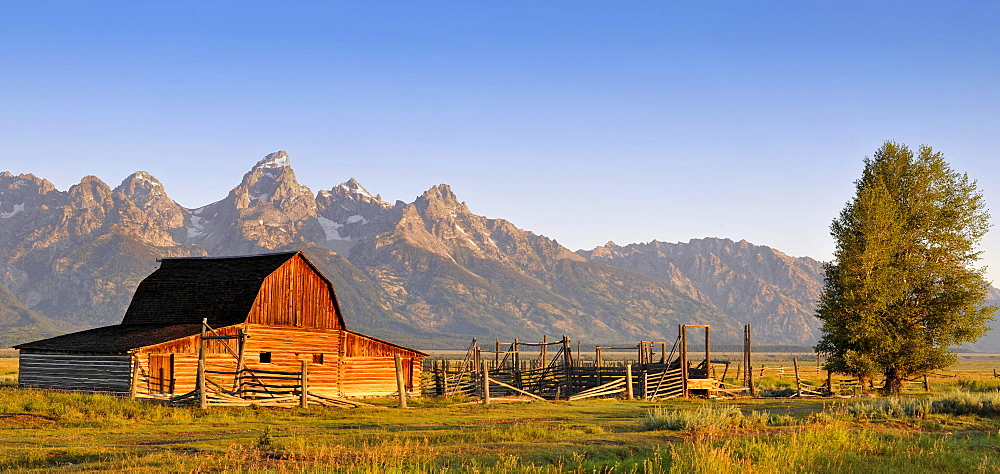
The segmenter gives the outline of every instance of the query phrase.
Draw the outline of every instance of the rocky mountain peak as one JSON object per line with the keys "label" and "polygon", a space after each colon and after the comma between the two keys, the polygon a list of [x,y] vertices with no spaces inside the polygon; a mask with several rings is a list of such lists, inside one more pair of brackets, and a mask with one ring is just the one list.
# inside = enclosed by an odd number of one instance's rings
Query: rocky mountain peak
{"label": "rocky mountain peak", "polygon": [[88,175],[81,179],[80,183],[70,187],[68,194],[70,200],[76,207],[92,209],[101,205],[110,195],[112,191],[108,185],[96,176]]}
{"label": "rocky mountain peak", "polygon": [[430,201],[435,201],[443,203],[441,204],[456,206],[459,204],[457,197],[448,184],[439,184],[434,186],[433,186],[422,194],[421,198]]}
{"label": "rocky mountain peak", "polygon": [[[52,206],[61,195],[50,181],[38,178],[31,174],[12,175],[8,172],[1,172],[0,177],[0,219],[8,219],[26,212],[31,213],[32,209],[47,205]],[[54,195],[57,199],[51,199]]]}
{"label": "rocky mountain peak", "polygon": [[424,217],[433,220],[443,219],[444,220],[451,220],[457,217],[471,213],[465,203],[459,201],[457,197],[452,191],[449,185],[445,184],[440,184],[432,187],[423,193],[414,203]]}
{"label": "rocky mountain peak", "polygon": [[351,207],[351,203],[361,203],[374,204],[379,207],[388,209],[394,206],[382,200],[381,195],[371,193],[359,183],[356,179],[352,177],[348,181],[341,183],[329,190],[321,190],[317,196],[317,200],[329,204],[335,202],[339,202],[344,206]]}
{"label": "rocky mountain peak", "polygon": [[257,202],[268,202],[278,208],[285,210],[285,208],[307,206],[315,208],[314,199],[310,190],[305,186],[298,183],[290,164],[290,159],[286,152],[280,151],[266,155],[244,176],[241,184],[233,189],[232,193],[236,199],[236,208],[247,208],[252,206]]}
{"label": "rocky mountain peak", "polygon": [[290,167],[289,157],[287,152],[280,150],[276,152],[268,154],[255,165],[252,169],[277,169]]}
{"label": "rocky mountain peak", "polygon": [[344,189],[350,193],[368,197],[373,197],[353,176],[346,182],[342,183],[337,187]]}
{"label": "rocky mountain peak", "polygon": [[163,186],[157,179],[147,172],[143,171],[137,171],[123,180],[112,192],[121,194],[143,209],[150,207],[160,200],[167,198]]}

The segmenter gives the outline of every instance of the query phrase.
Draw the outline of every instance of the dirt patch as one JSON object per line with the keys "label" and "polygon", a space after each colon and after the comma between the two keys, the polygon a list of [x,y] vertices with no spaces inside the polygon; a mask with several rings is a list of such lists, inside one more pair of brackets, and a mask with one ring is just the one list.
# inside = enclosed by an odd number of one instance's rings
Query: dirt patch
{"label": "dirt patch", "polygon": [[0,415],[0,422],[6,426],[21,427],[32,427],[51,424],[56,422],[57,420],[51,417],[36,414],[24,413],[5,413]]}
{"label": "dirt patch", "polygon": [[549,421],[558,421],[566,419],[554,418],[523,418],[521,419],[509,419],[489,420],[485,420],[477,421],[470,424],[473,425],[490,425],[513,424],[530,422]]}

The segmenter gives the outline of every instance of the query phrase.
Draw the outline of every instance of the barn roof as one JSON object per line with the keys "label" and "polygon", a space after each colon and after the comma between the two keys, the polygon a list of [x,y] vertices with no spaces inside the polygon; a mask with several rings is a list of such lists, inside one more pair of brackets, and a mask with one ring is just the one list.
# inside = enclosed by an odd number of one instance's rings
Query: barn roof
{"label": "barn roof", "polygon": [[[207,319],[210,327],[223,327],[245,323],[265,278],[298,254],[330,286],[331,296],[334,290],[328,279],[300,252],[284,252],[251,256],[163,258],[159,268],[143,280],[138,286],[121,324],[83,331],[15,346],[20,349],[78,352],[123,353],[133,349],[200,334],[202,320]],[[333,301],[342,328],[343,321],[337,302]]]}
{"label": "barn roof", "polygon": [[200,334],[202,324],[148,325],[143,323],[134,325],[118,325],[102,327],[78,332],[18,345],[13,347],[23,350],[52,351],[76,353],[128,353],[130,349],[158,344],[163,342]]}
{"label": "barn roof", "polygon": [[262,255],[234,257],[174,258],[162,259],[160,267],[140,283],[122,322],[123,325],[140,324],[200,324],[203,318],[207,318],[211,326],[227,326],[245,322],[265,278],[299,253],[295,251]]}

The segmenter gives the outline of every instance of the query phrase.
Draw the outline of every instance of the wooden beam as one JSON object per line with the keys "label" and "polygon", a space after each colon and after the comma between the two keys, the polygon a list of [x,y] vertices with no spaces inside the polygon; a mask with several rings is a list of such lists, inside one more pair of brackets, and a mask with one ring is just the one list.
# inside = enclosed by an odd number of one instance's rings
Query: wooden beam
{"label": "wooden beam", "polygon": [[499,385],[503,387],[517,392],[539,400],[545,401],[544,398],[532,393],[517,388],[513,386],[491,378],[489,382]]}
{"label": "wooden beam", "polygon": [[[399,404],[400,408],[407,408],[407,399],[401,357],[399,354],[394,354],[394,360],[396,375],[396,380],[399,399]],[[483,366],[486,367],[486,361],[483,361]]]}

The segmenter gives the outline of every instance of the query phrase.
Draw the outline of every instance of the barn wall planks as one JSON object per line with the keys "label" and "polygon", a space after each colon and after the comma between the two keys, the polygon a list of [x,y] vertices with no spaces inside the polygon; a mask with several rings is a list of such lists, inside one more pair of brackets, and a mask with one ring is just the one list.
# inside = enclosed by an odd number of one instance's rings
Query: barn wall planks
{"label": "barn wall planks", "polygon": [[[394,357],[345,357],[343,361],[343,381],[341,387],[344,396],[351,397],[380,396],[388,396],[397,394]],[[411,365],[416,368],[411,376],[406,377],[406,390],[410,396],[419,396],[421,392],[419,381],[420,380],[419,363]],[[413,380],[418,381],[414,386]]]}
{"label": "barn wall planks", "polygon": [[252,323],[311,328],[340,329],[341,325],[333,294],[325,279],[300,257],[296,256],[284,264],[265,279],[246,322]]}
{"label": "barn wall planks", "polygon": [[344,331],[344,345],[345,349],[344,356],[349,357],[378,356],[387,356],[391,357],[395,354],[399,354],[403,357],[418,357],[423,358],[422,354],[414,350],[406,348],[362,334],[351,331]]}
{"label": "barn wall planks", "polygon": [[[339,393],[340,375],[339,365],[341,342],[341,331],[333,330],[302,328],[287,328],[249,324],[247,330],[250,336],[246,343],[245,360],[247,368],[269,371],[300,372],[302,360],[309,362],[309,384],[311,389],[331,393]],[[271,363],[262,363],[260,353],[271,352]]]}
{"label": "barn wall planks", "polygon": [[104,391],[126,393],[130,390],[131,355],[125,354],[106,354],[96,355],[53,353],[36,353],[21,351],[19,362],[19,387],[37,387],[68,390]]}
{"label": "barn wall planks", "polygon": [[[309,380],[312,389],[326,393],[337,394],[340,390],[340,353],[342,332],[338,330],[265,326],[258,324],[249,324],[215,329],[214,335],[235,335],[241,327],[248,336],[244,348],[244,365],[251,369],[267,371],[300,372],[302,359],[309,363]],[[194,390],[197,371],[197,336],[140,349],[139,360],[141,368],[140,393],[156,393],[164,384],[159,378],[159,371],[151,368],[152,361],[163,358],[165,352],[176,350],[173,360],[173,378],[169,382],[175,395]],[[235,371],[237,363],[238,342],[234,339],[226,341],[232,353],[222,348],[222,340],[209,340],[205,343],[210,349],[206,357],[206,370]],[[233,377],[219,374],[210,374],[209,379],[225,387],[233,384]],[[270,353],[270,363],[261,362],[261,353]]]}

